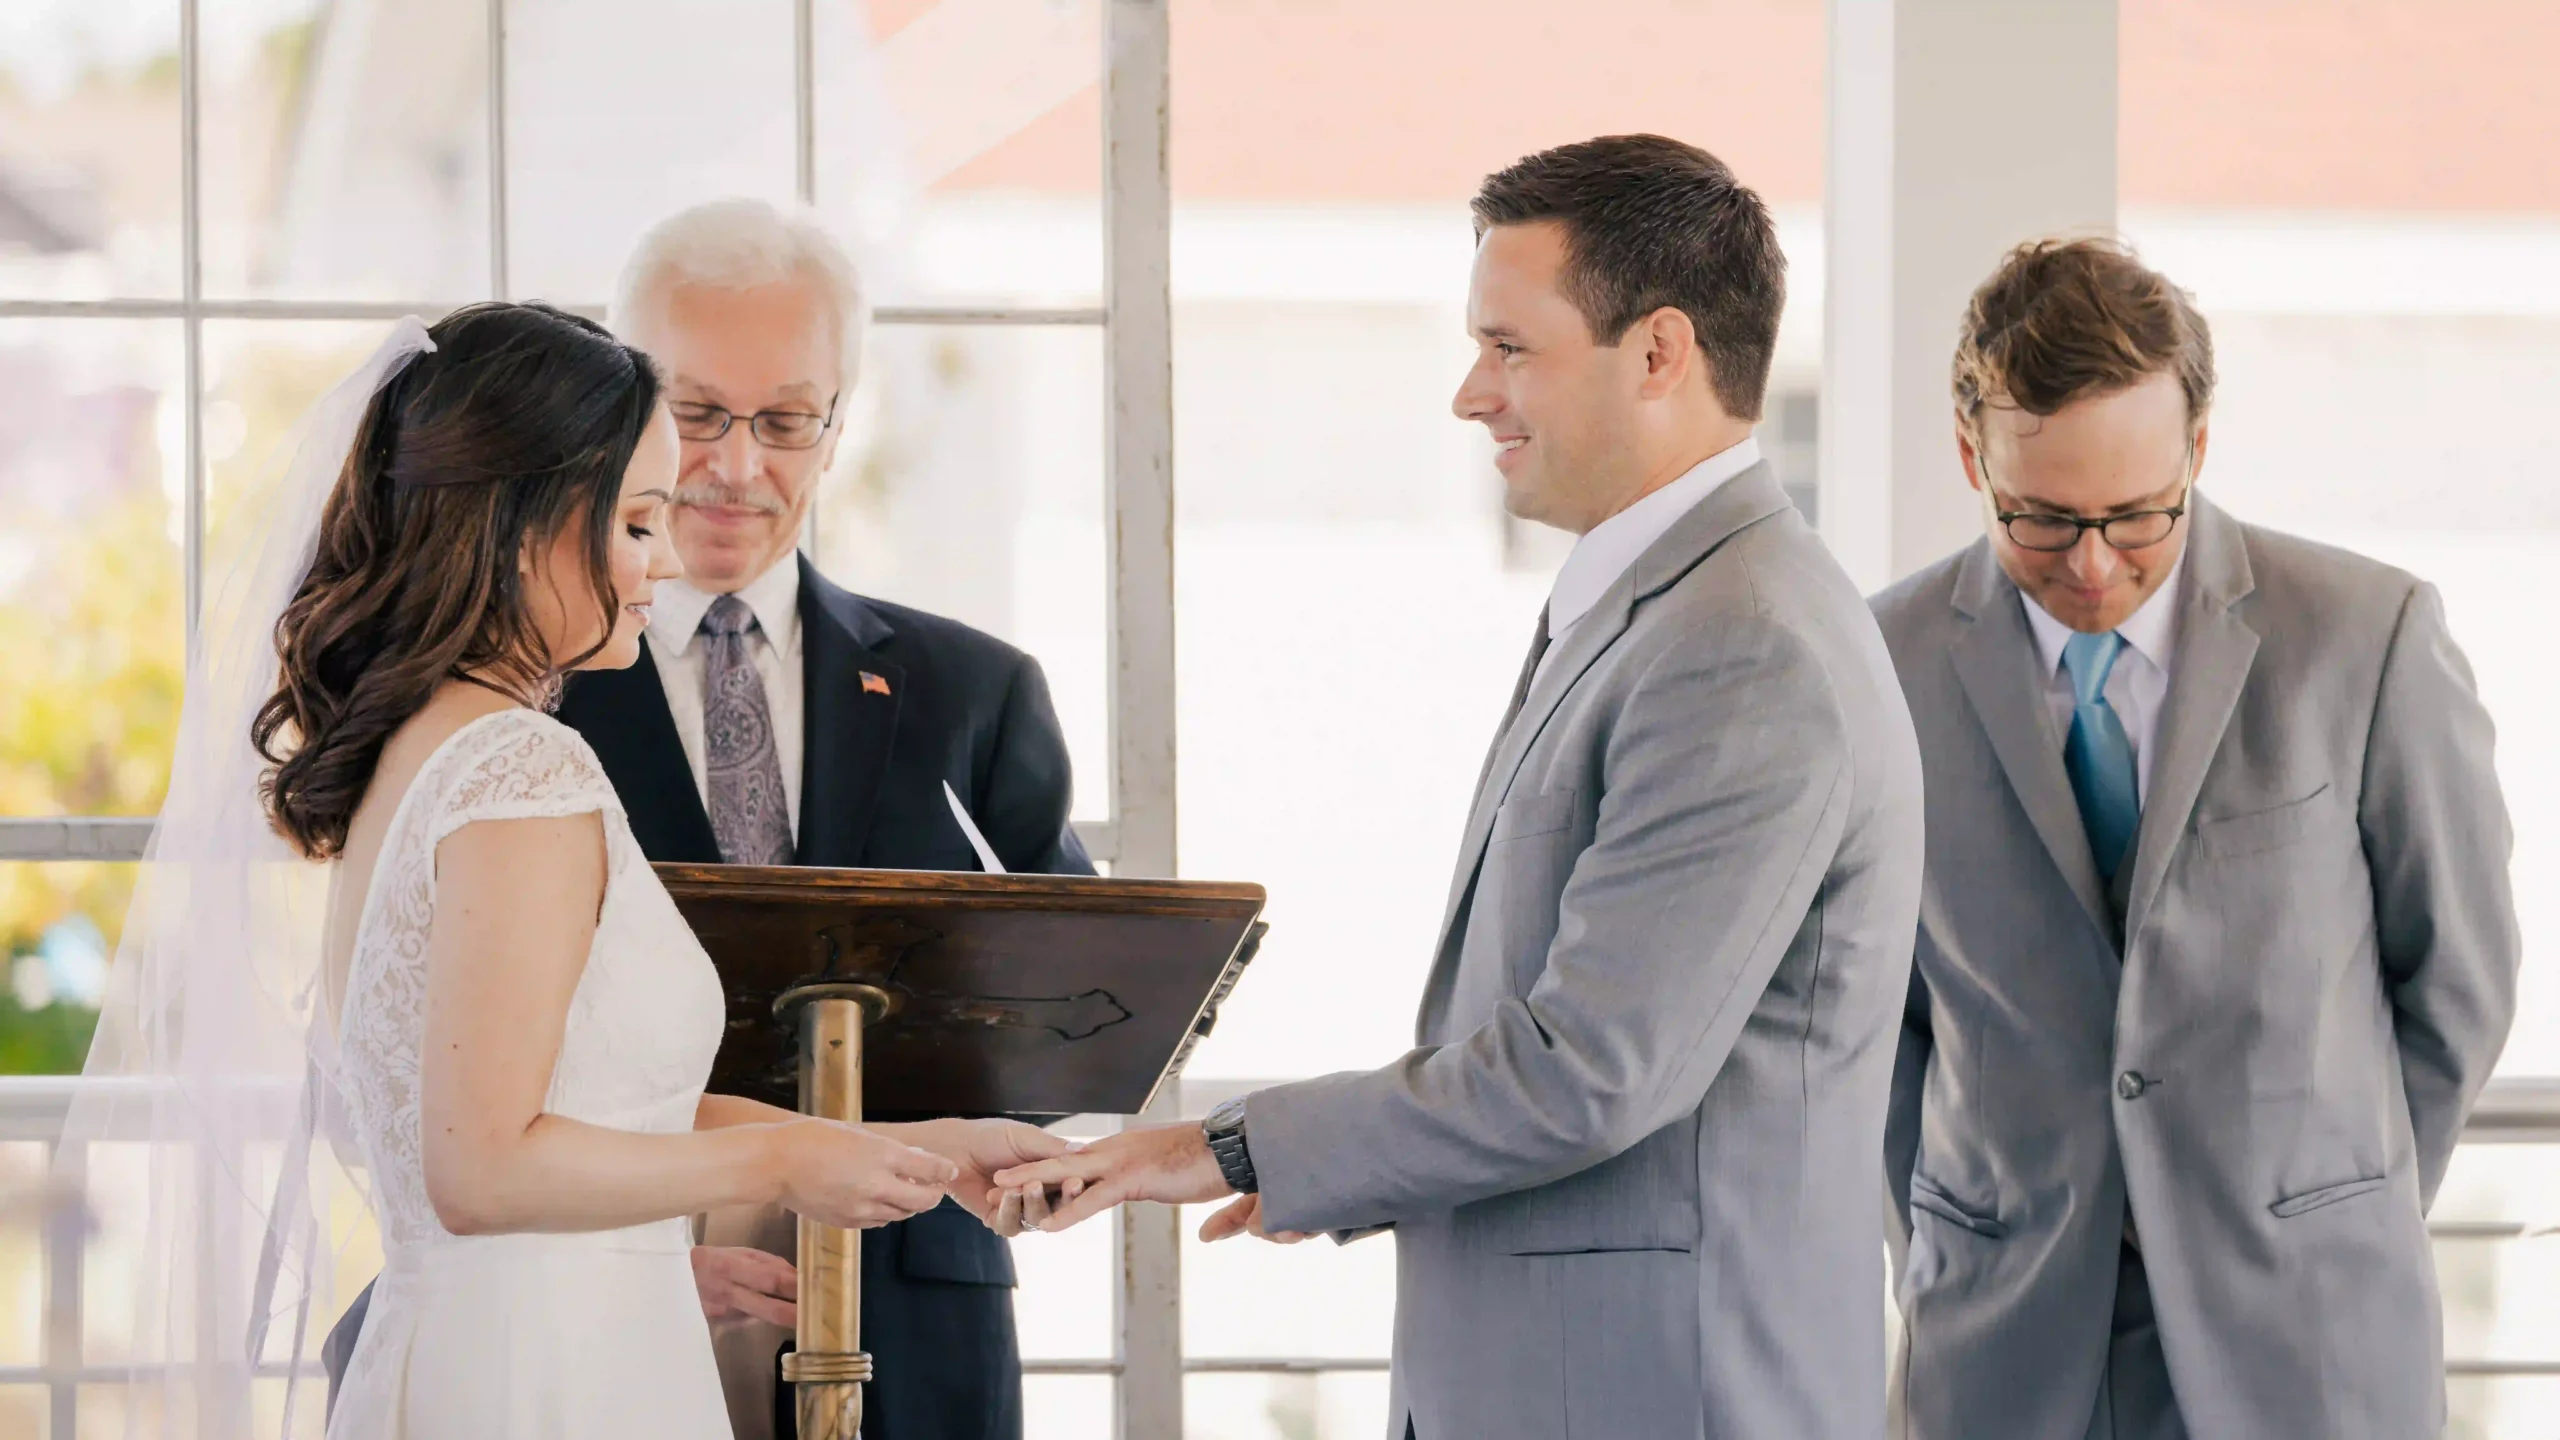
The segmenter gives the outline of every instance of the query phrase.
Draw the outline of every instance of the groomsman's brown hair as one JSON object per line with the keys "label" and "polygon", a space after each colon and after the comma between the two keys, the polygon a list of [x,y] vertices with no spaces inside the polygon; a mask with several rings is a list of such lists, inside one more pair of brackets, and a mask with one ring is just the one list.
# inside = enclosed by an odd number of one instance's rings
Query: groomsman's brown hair
{"label": "groomsman's brown hair", "polygon": [[2114,393],[2165,371],[2174,371],[2184,391],[2191,425],[2202,422],[2211,408],[2216,378],[2210,330],[2189,294],[2141,262],[2129,246],[2111,237],[2042,238],[2016,246],[1974,293],[1965,313],[1952,368],[1952,390],[1960,421],[1979,443],[1979,417],[1986,406],[2005,406],[2048,417],[2077,399]]}
{"label": "groomsman's brown hair", "polygon": [[1486,178],[1472,205],[1477,237],[1493,226],[1555,221],[1564,228],[1567,258],[1561,284],[1599,344],[1613,346],[1639,321],[1667,306],[1686,314],[1705,359],[1712,391],[1727,415],[1754,422],[1762,411],[1785,295],[1785,261],[1768,208],[1722,161],[1696,146],[1654,134],[1605,136],[1536,153]]}

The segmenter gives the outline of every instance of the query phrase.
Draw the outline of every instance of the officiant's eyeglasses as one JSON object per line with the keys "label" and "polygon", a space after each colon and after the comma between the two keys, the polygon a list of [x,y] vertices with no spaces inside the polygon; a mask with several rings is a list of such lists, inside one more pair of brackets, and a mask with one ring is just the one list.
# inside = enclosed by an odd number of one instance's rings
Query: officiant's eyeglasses
{"label": "officiant's eyeglasses", "polygon": [[768,448],[783,450],[805,450],[815,447],[832,424],[840,394],[830,399],[824,415],[801,410],[769,409],[743,417],[715,404],[673,401],[669,406],[679,436],[686,440],[706,442],[721,440],[738,420],[745,419],[755,440]]}

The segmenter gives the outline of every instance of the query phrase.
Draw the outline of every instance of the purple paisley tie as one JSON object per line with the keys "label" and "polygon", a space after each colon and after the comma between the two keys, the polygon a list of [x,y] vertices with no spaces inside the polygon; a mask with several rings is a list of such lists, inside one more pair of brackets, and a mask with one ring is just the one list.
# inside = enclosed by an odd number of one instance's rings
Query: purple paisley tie
{"label": "purple paisley tie", "polygon": [[758,627],[751,609],[733,593],[715,599],[700,627],[706,647],[704,700],[705,750],[711,823],[723,860],[730,864],[785,865],[793,862],[793,836],[768,697],[750,650],[749,632]]}

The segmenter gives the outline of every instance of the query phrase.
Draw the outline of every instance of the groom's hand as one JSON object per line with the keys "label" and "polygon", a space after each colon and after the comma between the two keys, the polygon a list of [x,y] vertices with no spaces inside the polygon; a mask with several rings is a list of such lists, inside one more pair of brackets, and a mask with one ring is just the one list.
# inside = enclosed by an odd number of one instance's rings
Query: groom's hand
{"label": "groom's hand", "polygon": [[796,1323],[797,1268],[779,1256],[753,1248],[696,1245],[689,1253],[703,1314],[711,1321],[740,1315],[789,1328]]}
{"label": "groom's hand", "polygon": [[1260,1194],[1241,1196],[1213,1214],[1202,1224],[1199,1234],[1203,1241],[1212,1243],[1245,1233],[1279,1244],[1295,1244],[1309,1237],[1306,1232],[1267,1230],[1262,1214]]}
{"label": "groom's hand", "polygon": [[[1177,1123],[1128,1130],[1093,1142],[1071,1153],[1003,1170],[992,1176],[996,1185],[1010,1191],[1035,1186],[1062,1191],[1062,1199],[1038,1229],[1060,1231],[1128,1200],[1180,1204],[1212,1200],[1233,1193],[1222,1175],[1198,1123]],[[1081,1183],[1082,1193],[1073,1193],[1072,1185]]]}

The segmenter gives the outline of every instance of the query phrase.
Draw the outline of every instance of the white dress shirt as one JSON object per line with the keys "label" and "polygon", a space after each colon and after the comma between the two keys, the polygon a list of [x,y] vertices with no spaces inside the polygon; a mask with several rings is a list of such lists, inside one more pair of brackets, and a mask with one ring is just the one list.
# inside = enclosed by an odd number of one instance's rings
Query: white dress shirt
{"label": "white dress shirt", "polygon": [[[800,658],[799,575],[795,551],[737,592],[758,621],[747,637],[749,652],[764,683],[793,834],[798,834],[803,766],[803,669]],[[700,626],[716,596],[679,579],[659,583],[645,635],[698,791],[708,811],[704,700],[706,655],[700,645]]]}
{"label": "white dress shirt", "polygon": [[[1701,461],[1678,478],[1633,503],[1580,537],[1556,576],[1547,609],[1550,658],[1620,576],[1676,522],[1723,485],[1762,459],[1756,438],[1748,438]],[[1542,658],[1538,673],[1543,674],[1548,660]]]}
{"label": "white dress shirt", "polygon": [[[2121,721],[2136,756],[2138,802],[2147,804],[2155,749],[2154,742],[2170,683],[2179,625],[2178,587],[2185,556],[2183,552],[2160,587],[2115,631],[2125,641],[2104,688],[2104,696]],[[2062,664],[2065,647],[2074,632],[2022,591],[2020,595],[2039,652],[2048,703],[2062,744],[2067,744],[2074,706],[2073,686]]]}

